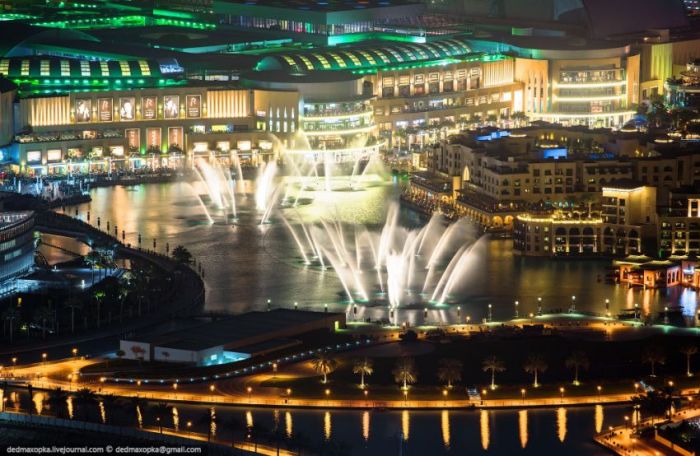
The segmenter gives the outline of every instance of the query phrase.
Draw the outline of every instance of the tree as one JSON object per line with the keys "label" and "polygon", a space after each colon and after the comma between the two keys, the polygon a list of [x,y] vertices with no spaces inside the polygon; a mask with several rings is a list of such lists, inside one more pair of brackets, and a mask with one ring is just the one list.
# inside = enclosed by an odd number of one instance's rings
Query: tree
{"label": "tree", "polygon": [[579,382],[579,369],[588,370],[590,363],[588,358],[585,352],[581,351],[575,351],[565,360],[565,364],[567,368],[574,370],[574,377],[573,384],[578,386]]}
{"label": "tree", "polygon": [[496,388],[495,379],[495,372],[502,372],[506,370],[504,363],[500,360],[493,354],[485,359],[482,363],[482,369],[484,372],[491,371],[491,388],[492,390]]}
{"label": "tree", "polygon": [[87,421],[89,414],[89,409],[96,401],[96,396],[94,392],[88,388],[80,388],[75,394],[75,399],[77,404],[82,411],[83,421]]}
{"label": "tree", "polygon": [[43,339],[47,338],[46,337],[47,322],[53,319],[54,315],[50,308],[44,306],[40,306],[36,311],[34,315],[34,322],[39,324],[41,326],[42,338]]}
{"label": "tree", "polygon": [[489,114],[487,117],[487,122],[490,124],[494,124],[497,122],[498,118],[497,116],[493,114]]}
{"label": "tree", "polygon": [[82,301],[75,296],[71,294],[64,303],[65,307],[70,309],[71,315],[71,332],[74,333],[75,331],[75,310],[81,310],[83,307]]}
{"label": "tree", "polygon": [[538,379],[539,374],[547,370],[548,366],[542,356],[538,354],[534,354],[529,356],[524,365],[524,370],[528,373],[533,374],[534,378],[533,386],[536,388],[540,386]]}
{"label": "tree", "polygon": [[521,126],[521,124],[526,122],[527,121],[527,117],[525,113],[521,111],[516,111],[511,114],[511,119],[515,122],[517,126]]}
{"label": "tree", "polygon": [[360,386],[363,390],[365,387],[365,376],[371,376],[374,370],[373,367],[373,363],[371,359],[365,357],[356,359],[353,364],[353,374],[361,374],[361,384]]}
{"label": "tree", "polygon": [[115,354],[120,361],[126,354],[126,353],[124,350],[120,349],[116,351]]}
{"label": "tree", "polygon": [[398,359],[392,372],[396,383],[401,383],[404,390],[408,388],[408,384],[416,383],[417,379],[417,374],[414,359],[409,357],[403,357]]}
{"label": "tree", "polygon": [[65,418],[67,414],[66,414],[68,394],[60,387],[49,392],[47,402],[53,414],[58,418]]}
{"label": "tree", "polygon": [[447,383],[447,387],[451,389],[453,382],[461,381],[462,377],[462,371],[463,365],[461,361],[454,359],[446,358],[448,359],[440,359],[439,366],[437,371],[437,375],[440,380]]}
{"label": "tree", "polygon": [[652,377],[655,377],[655,368],[657,364],[665,365],[665,355],[662,349],[656,346],[650,346],[644,351],[642,355],[642,359],[643,363],[650,364],[651,374]]}
{"label": "tree", "polygon": [[674,403],[674,396],[675,390],[670,387],[665,387],[652,390],[633,398],[632,401],[634,407],[638,408],[651,418],[651,423],[653,426],[653,420],[655,416],[664,416],[670,411],[671,407]]}
{"label": "tree", "polygon": [[172,258],[179,263],[185,264],[187,265],[191,264],[192,260],[192,256],[190,252],[182,245],[177,245],[173,250],[171,254]]}
{"label": "tree", "polygon": [[323,379],[322,383],[325,384],[327,383],[327,375],[335,370],[337,366],[337,361],[329,356],[325,353],[319,353],[311,362],[316,372],[323,375]]}
{"label": "tree", "polygon": [[15,322],[21,318],[20,312],[14,307],[10,307],[3,312],[3,321],[8,321],[10,343],[13,343],[13,338]]}
{"label": "tree", "polygon": [[166,418],[172,411],[172,407],[167,404],[162,402],[153,406],[152,410],[158,424],[160,432],[162,435],[163,427],[163,423]]}
{"label": "tree", "polygon": [[694,345],[689,345],[682,347],[680,351],[686,356],[686,375],[689,377],[693,375],[691,371],[691,366],[690,364],[692,356],[698,353],[698,347]]}
{"label": "tree", "polygon": [[97,328],[100,328],[101,318],[101,305],[106,295],[105,291],[103,290],[96,290],[93,295],[97,305],[96,306],[96,310],[97,314],[96,321]]}
{"label": "tree", "polygon": [[480,115],[476,114],[474,115],[472,115],[470,119],[471,123],[477,126],[482,122],[482,118]]}

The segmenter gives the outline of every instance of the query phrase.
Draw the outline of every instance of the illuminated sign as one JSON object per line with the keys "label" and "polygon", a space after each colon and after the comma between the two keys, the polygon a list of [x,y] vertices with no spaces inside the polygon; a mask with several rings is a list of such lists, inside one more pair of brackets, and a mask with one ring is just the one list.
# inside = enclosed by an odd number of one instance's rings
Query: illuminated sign
{"label": "illuminated sign", "polygon": [[124,147],[122,146],[112,146],[111,145],[110,150],[111,155],[119,157],[123,157],[124,155]]}
{"label": "illuminated sign", "polygon": [[131,97],[124,98],[120,98],[120,119],[124,121],[131,121],[135,119],[135,98]]}
{"label": "illuminated sign", "polygon": [[179,117],[179,96],[175,95],[164,96],[164,103],[163,108],[164,118],[169,119],[175,119]]}
{"label": "illuminated sign", "polygon": [[208,143],[204,142],[195,142],[193,145],[193,151],[196,152],[207,152],[209,148]]}
{"label": "illuminated sign", "polygon": [[230,151],[230,142],[228,141],[219,141],[217,142],[216,143],[216,148],[221,151],[223,152],[227,152]]}
{"label": "illuminated sign", "polygon": [[75,112],[75,116],[76,122],[90,122],[92,117],[92,108],[91,99],[76,99]]}
{"label": "illuminated sign", "polygon": [[41,151],[28,151],[27,154],[27,161],[30,162],[37,162],[41,161]]}
{"label": "illuminated sign", "polygon": [[237,146],[238,150],[243,151],[247,151],[251,150],[251,141],[247,140],[242,140],[244,141],[239,141],[237,142]]}
{"label": "illuminated sign", "polygon": [[140,145],[140,129],[125,129],[125,136],[127,140],[127,145],[129,149],[139,149]]}
{"label": "illuminated sign", "polygon": [[110,122],[114,119],[112,119],[113,106],[113,102],[111,98],[99,98],[98,101],[98,115],[99,121],[104,122]]}
{"label": "illuminated sign", "polygon": [[172,127],[168,129],[168,148],[177,147],[183,149],[183,127]]}
{"label": "illuminated sign", "polygon": [[265,150],[271,150],[272,148],[272,142],[268,140],[260,140],[258,144],[259,144],[260,149]]}
{"label": "illuminated sign", "polygon": [[187,108],[186,110],[186,114],[188,118],[199,118],[201,115],[201,95],[186,95],[186,104]]}
{"label": "illuminated sign", "polygon": [[157,97],[153,96],[146,96],[148,97],[143,97],[142,102],[142,118],[146,120],[151,120],[156,119],[157,115]]}
{"label": "illuminated sign", "polygon": [[48,150],[47,153],[47,160],[51,162],[56,161],[60,161],[62,157],[62,151],[59,149],[56,149],[52,150]]}
{"label": "illuminated sign", "polygon": [[148,128],[146,131],[147,141],[147,145],[149,149],[153,148],[160,149],[161,145],[161,128]]}

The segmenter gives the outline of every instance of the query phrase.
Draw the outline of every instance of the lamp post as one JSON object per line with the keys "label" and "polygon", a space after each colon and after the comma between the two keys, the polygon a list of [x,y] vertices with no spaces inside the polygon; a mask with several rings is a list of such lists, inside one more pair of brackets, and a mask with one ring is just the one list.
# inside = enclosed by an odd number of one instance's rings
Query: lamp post
{"label": "lamp post", "polygon": [[537,315],[540,316],[542,315],[542,299],[543,298],[539,297],[537,299],[538,304],[537,305]]}
{"label": "lamp post", "polygon": [[156,422],[158,423],[160,435],[161,434],[163,433],[163,428],[161,423],[161,419],[160,417],[156,417]]}
{"label": "lamp post", "polygon": [[407,406],[407,400],[408,392],[408,388],[403,388],[404,400],[404,406]]}
{"label": "lamp post", "polygon": [[78,350],[77,348],[73,348],[72,350],[72,354],[74,358],[77,356]]}
{"label": "lamp post", "polygon": [[564,387],[561,387],[559,388],[560,396],[561,403],[563,403],[563,399],[565,390]]}
{"label": "lamp post", "polygon": [[42,353],[42,361],[45,363],[47,360],[47,353]]}
{"label": "lamp post", "polygon": [[605,299],[605,306],[606,316],[609,317],[610,315],[610,301],[609,299]]}
{"label": "lamp post", "polygon": [[296,300],[294,303],[294,310],[298,310],[298,303]]}
{"label": "lamp post", "polygon": [[326,406],[330,405],[329,404],[328,400],[331,393],[330,389],[325,389],[324,393],[326,398]]}
{"label": "lamp post", "polygon": [[639,305],[638,303],[634,303],[634,319],[638,321],[640,319],[639,310]]}
{"label": "lamp post", "polygon": [[363,392],[365,399],[365,407],[369,406],[368,405],[367,401],[368,395],[368,391],[366,388]]}
{"label": "lamp post", "polygon": [[514,316],[516,319],[519,318],[519,301],[516,300],[514,303],[515,313],[514,311]]}
{"label": "lamp post", "polygon": [[250,387],[249,385],[246,389],[248,397],[248,401],[250,404],[251,400],[252,387]]}
{"label": "lamp post", "polygon": [[460,321],[461,321],[461,306],[458,306],[457,309],[457,318],[458,316],[457,320]]}
{"label": "lamp post", "polygon": [[603,386],[599,385],[595,388],[597,389],[598,401],[600,402],[601,397],[601,393],[602,387]]}
{"label": "lamp post", "polygon": [[524,405],[525,401],[526,389],[524,388],[522,388],[521,391],[522,402]]}
{"label": "lamp post", "polygon": [[442,390],[443,400],[443,406],[446,406],[446,403],[448,392],[447,388]]}
{"label": "lamp post", "polygon": [[270,311],[271,309],[271,299],[267,299],[267,310]]}
{"label": "lamp post", "polygon": [[213,401],[213,396],[215,389],[215,385],[213,384],[211,384],[209,388],[210,393],[210,401],[214,402]]}
{"label": "lamp post", "polygon": [[13,366],[16,366],[17,362],[17,357],[13,357],[12,360]]}
{"label": "lamp post", "polygon": [[488,322],[490,323],[492,320],[492,305],[490,302],[488,305]]}
{"label": "lamp post", "polygon": [[177,399],[177,393],[178,385],[177,383],[173,383],[172,388],[173,386],[174,394],[175,399]]}
{"label": "lamp post", "polygon": [[667,325],[668,325],[669,321],[668,314],[668,306],[665,306],[664,309],[664,324]]}
{"label": "lamp post", "polygon": [[576,297],[577,296],[573,295],[571,297],[571,302],[570,313],[574,313],[576,310]]}

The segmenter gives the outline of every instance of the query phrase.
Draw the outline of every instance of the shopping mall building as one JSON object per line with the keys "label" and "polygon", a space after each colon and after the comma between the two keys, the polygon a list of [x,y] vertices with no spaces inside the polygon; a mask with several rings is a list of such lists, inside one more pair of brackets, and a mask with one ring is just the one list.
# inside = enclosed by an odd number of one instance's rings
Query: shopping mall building
{"label": "shopping mall building", "polygon": [[236,156],[244,163],[258,164],[294,151],[341,161],[371,156],[383,148],[400,148],[429,143],[477,123],[513,123],[521,112],[531,120],[597,127],[619,127],[634,114],[636,106],[655,93],[663,93],[666,79],[683,71],[687,62],[700,57],[700,40],[689,26],[683,8],[658,8],[661,0],[646,2],[652,17],[644,22],[605,11],[600,2],[538,0],[537,18],[530,18],[511,1],[503,2],[502,17],[496,19],[479,10],[448,10],[459,2],[446,1],[436,6],[404,1],[322,2],[263,0],[254,3],[228,0],[213,2],[175,2],[169,10],[119,6],[120,2],[94,6],[49,2],[39,8],[16,9],[0,14],[4,31],[0,40],[0,158],[17,170],[30,173],[82,172],[126,168],[176,166],[191,163],[199,156]]}

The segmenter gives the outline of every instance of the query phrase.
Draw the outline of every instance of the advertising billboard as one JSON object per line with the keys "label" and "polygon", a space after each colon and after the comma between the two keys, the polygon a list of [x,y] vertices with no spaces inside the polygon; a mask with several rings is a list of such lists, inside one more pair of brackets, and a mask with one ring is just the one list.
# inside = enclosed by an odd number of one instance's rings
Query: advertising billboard
{"label": "advertising billboard", "polygon": [[183,127],[169,127],[168,130],[168,147],[171,148],[176,147],[180,149],[184,149],[183,144]]}
{"label": "advertising billboard", "polygon": [[110,98],[99,98],[98,101],[98,115],[99,121],[104,122],[112,122],[113,104],[113,100]]}
{"label": "advertising billboard", "polygon": [[148,128],[146,131],[148,149],[160,149],[161,145],[161,128]]}
{"label": "advertising billboard", "polygon": [[125,97],[120,99],[120,119],[123,121],[131,121],[135,119],[135,97]]}
{"label": "advertising billboard", "polygon": [[125,129],[125,136],[127,140],[127,147],[131,150],[136,150],[140,148],[140,133],[139,129]]}
{"label": "advertising billboard", "polygon": [[75,116],[76,122],[90,122],[92,118],[92,108],[91,99],[84,98],[80,98],[75,100]]}
{"label": "advertising billboard", "polygon": [[168,95],[163,97],[163,108],[164,118],[169,119],[174,119],[179,117],[179,96],[175,95]]}
{"label": "advertising billboard", "polygon": [[186,112],[188,118],[199,118],[201,115],[201,95],[186,95],[186,104],[187,108]]}
{"label": "advertising billboard", "polygon": [[146,120],[153,120],[157,118],[157,97],[153,96],[147,96],[142,98],[142,118]]}

